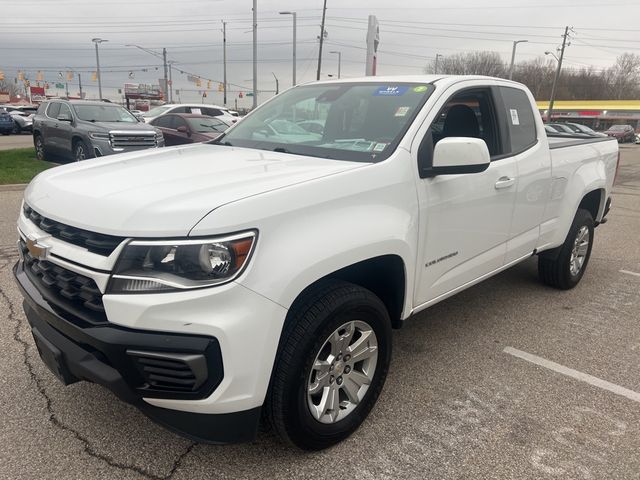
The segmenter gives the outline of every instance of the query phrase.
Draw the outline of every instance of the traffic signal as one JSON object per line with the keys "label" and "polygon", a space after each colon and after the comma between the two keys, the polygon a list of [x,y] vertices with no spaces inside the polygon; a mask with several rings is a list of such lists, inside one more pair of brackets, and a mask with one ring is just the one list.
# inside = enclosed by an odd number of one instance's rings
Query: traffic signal
{"label": "traffic signal", "polygon": [[207,97],[207,92],[206,91],[204,92],[203,93],[202,97],[205,98]]}
{"label": "traffic signal", "polygon": [[243,92],[239,92],[238,96],[239,98],[243,98],[244,94],[243,96]]}
{"label": "traffic signal", "polygon": [[44,81],[44,73],[41,71],[37,71],[36,76],[36,81],[41,82],[39,81]]}
{"label": "traffic signal", "polygon": [[5,77],[4,72],[0,70],[0,81],[6,80],[5,79]]}
{"label": "traffic signal", "polygon": [[218,92],[223,92],[224,90],[224,85],[223,83],[219,83],[218,86]]}
{"label": "traffic signal", "polygon": [[72,81],[74,77],[74,73],[72,71],[68,71],[67,74],[67,79],[68,81]]}
{"label": "traffic signal", "polygon": [[98,72],[94,71],[92,73],[92,81],[97,81],[97,73]]}
{"label": "traffic signal", "polygon": [[18,71],[18,75],[17,77],[19,81],[24,81],[24,73],[22,71]]}
{"label": "traffic signal", "polygon": [[211,80],[208,80],[207,83],[207,89],[209,89],[210,91],[212,84]]}
{"label": "traffic signal", "polygon": [[202,83],[201,79],[199,78],[197,78],[196,81],[196,85],[197,87],[201,87]]}

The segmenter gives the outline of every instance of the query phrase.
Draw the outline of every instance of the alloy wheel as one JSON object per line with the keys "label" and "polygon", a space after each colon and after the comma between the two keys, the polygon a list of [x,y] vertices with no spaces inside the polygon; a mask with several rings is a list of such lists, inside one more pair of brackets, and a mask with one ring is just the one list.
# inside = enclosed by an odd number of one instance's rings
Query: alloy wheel
{"label": "alloy wheel", "polygon": [[574,276],[578,275],[582,269],[588,252],[590,241],[590,233],[588,227],[583,225],[578,231],[574,243],[570,259],[570,273]]}

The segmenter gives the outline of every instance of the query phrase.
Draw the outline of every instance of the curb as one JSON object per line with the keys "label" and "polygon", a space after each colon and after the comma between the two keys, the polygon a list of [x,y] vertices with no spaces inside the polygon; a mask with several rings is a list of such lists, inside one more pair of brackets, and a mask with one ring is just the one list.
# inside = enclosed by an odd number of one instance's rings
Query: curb
{"label": "curb", "polygon": [[0,192],[9,191],[20,191],[24,190],[27,186],[29,184],[10,184],[6,185],[0,185]]}

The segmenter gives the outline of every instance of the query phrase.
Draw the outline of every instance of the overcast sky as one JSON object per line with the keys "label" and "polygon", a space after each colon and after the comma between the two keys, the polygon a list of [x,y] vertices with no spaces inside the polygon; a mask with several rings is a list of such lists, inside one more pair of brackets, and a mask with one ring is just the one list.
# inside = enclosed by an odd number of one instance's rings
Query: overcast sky
{"label": "overcast sky", "polygon": [[[83,85],[90,97],[97,95],[97,82],[91,81],[91,71],[95,70],[95,53],[92,37],[108,39],[100,48],[104,96],[118,99],[117,89],[125,82],[156,83],[163,74],[160,60],[127,44],[135,44],[159,51],[166,46],[169,59],[175,61],[174,88],[181,90],[180,101],[199,101],[198,87],[188,82],[181,70],[214,79],[222,79],[222,43],[221,20],[227,21],[228,76],[231,106],[239,91],[250,92],[252,73],[251,0],[0,0],[0,68],[7,78],[13,78],[19,68],[34,80],[37,70],[44,70],[47,82],[56,83],[57,71],[71,69],[82,72]],[[513,40],[529,40],[518,46],[517,60],[531,59],[559,46],[565,25],[574,26],[575,34],[565,58],[567,67],[595,66],[598,70],[612,64],[618,54],[627,51],[640,54],[640,0],[409,0],[392,2],[380,0],[327,0],[327,36],[321,77],[337,73],[337,55],[328,52],[342,51],[342,75],[350,77],[364,75],[366,26],[369,13],[376,15],[380,23],[378,74],[419,74],[436,54],[448,55],[471,50],[489,50],[499,52],[508,62]],[[279,78],[281,89],[291,86],[292,17],[277,15],[280,10],[298,11],[298,83],[314,80],[316,74],[322,0],[258,0],[259,90],[275,90],[274,74]],[[222,103],[222,95],[214,91],[206,102]],[[71,95],[77,92],[77,79],[70,84]],[[239,100],[240,106],[250,106],[251,99]],[[133,71],[134,79],[128,81],[128,71]],[[260,101],[272,94],[263,92]]]}

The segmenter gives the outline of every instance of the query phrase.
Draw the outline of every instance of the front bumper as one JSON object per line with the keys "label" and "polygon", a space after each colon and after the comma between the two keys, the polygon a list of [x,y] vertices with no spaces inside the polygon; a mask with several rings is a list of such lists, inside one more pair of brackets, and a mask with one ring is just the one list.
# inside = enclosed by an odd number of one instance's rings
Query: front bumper
{"label": "front bumper", "polygon": [[[257,429],[261,410],[260,406],[237,412],[210,414],[163,408],[148,403],[151,398],[168,401],[185,402],[189,399],[208,399],[224,378],[221,349],[217,338],[201,335],[155,332],[133,329],[115,325],[92,327],[80,327],[62,317],[45,300],[26,274],[21,260],[14,268],[14,274],[24,298],[24,308],[38,349],[44,362],[63,383],[69,384],[84,380],[99,384],[109,389],[124,401],[133,404],[153,420],[180,434],[196,440],[212,443],[229,443],[253,440]],[[206,378],[196,391],[177,393],[162,392],[150,385],[138,362],[141,354],[181,355],[185,358],[205,358],[197,364],[206,370]]]}

